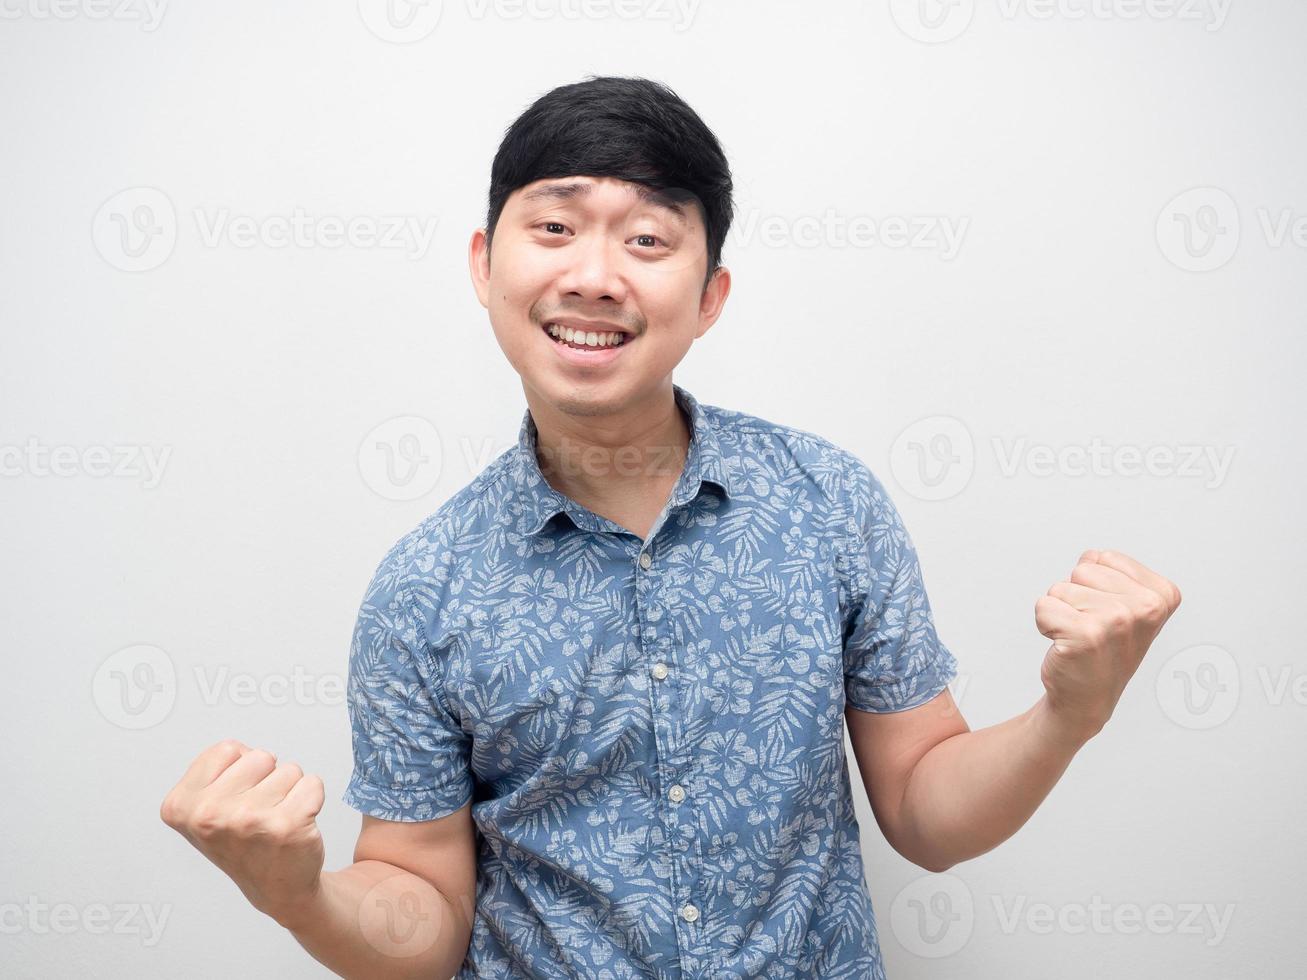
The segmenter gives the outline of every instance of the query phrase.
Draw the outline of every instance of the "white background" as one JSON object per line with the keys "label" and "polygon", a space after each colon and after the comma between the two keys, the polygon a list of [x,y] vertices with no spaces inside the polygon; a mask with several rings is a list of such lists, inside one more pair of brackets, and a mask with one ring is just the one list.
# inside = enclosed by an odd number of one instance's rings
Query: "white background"
{"label": "white background", "polygon": [[[1301,646],[1303,339],[1307,260],[1306,7],[1291,0],[826,4],[731,1],[508,5],[454,0],[413,10],[344,2],[96,5],[94,0],[2,0],[0,26],[0,272],[0,566],[5,669],[0,970],[5,976],[316,977],[327,973],[158,818],[158,803],[199,749],[226,735],[268,748],[325,778],[328,868],[348,864],[360,817],[339,802],[351,764],[341,687],[357,603],[384,550],[514,441],[526,402],[467,280],[466,241],[483,218],[491,158],[509,122],[546,89],[594,74],[646,75],[671,84],[720,136],[736,176],[739,214],[724,253],[735,283],[723,317],[675,373],[697,398],[818,433],[859,454],[883,478],[917,543],[940,634],[961,662],[954,693],[973,729],[1001,722],[1035,702],[1046,641],[1034,630],[1033,602],[1090,547],[1121,549],[1174,579],[1185,597],[1101,735],[1089,743],[1027,827],[993,852],[931,877],[886,847],[854,771],[869,879],[890,978],[1297,977],[1303,955],[1306,666]],[[397,217],[432,231],[400,248],[330,243],[331,226]],[[298,208],[318,235],[279,248],[269,241]],[[1107,463],[1085,470],[1074,453],[1098,443]],[[418,466],[390,481],[382,452]],[[263,685],[244,698],[241,674]]]}

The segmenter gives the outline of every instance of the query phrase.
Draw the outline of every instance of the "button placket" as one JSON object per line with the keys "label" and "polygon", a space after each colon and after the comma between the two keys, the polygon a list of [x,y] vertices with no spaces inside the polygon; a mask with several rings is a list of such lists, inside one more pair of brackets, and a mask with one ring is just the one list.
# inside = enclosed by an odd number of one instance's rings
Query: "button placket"
{"label": "button placket", "polygon": [[[672,863],[680,866],[680,872],[673,877],[682,895],[690,895],[699,876],[689,855],[693,845],[684,837],[687,830],[693,839],[694,830],[675,809],[686,800],[686,790],[680,783],[673,783],[667,790],[667,797],[673,806],[664,817],[668,822],[668,843],[672,845]],[[672,744],[672,734],[676,728],[672,715],[674,707],[668,691],[651,691],[654,698],[654,740],[665,760],[677,759],[677,747]],[[640,579],[636,600],[640,616],[647,622],[660,620],[660,609],[656,599],[656,580]],[[699,922],[699,907],[687,899],[677,912],[686,923],[693,924]],[[673,669],[664,660],[657,660],[650,667],[650,676],[657,682],[666,680]],[[654,557],[647,551],[640,551],[638,562],[644,572],[654,567]],[[647,645],[655,642],[654,632],[646,626],[641,632]]]}

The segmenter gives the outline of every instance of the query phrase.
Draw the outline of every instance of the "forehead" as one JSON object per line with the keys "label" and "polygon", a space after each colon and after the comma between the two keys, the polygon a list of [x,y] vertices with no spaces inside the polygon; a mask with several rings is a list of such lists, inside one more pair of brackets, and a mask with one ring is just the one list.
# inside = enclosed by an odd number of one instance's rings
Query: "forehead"
{"label": "forehead", "polygon": [[697,200],[690,191],[668,189],[656,190],[641,184],[609,177],[597,178],[577,176],[540,179],[515,191],[510,197],[523,207],[545,204],[576,203],[583,204],[594,201],[597,196],[616,193],[622,207],[643,204],[659,209],[684,224],[692,224],[694,208],[690,205]]}

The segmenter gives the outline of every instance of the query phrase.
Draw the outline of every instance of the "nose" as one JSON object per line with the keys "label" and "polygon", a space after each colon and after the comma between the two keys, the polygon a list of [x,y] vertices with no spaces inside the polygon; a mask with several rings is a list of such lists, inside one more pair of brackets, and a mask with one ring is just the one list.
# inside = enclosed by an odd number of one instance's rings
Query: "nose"
{"label": "nose", "polygon": [[558,285],[560,293],[588,300],[610,300],[620,304],[626,300],[626,289],[622,269],[624,255],[621,251],[622,245],[603,235],[593,234],[579,237],[566,251],[567,265],[560,278]]}

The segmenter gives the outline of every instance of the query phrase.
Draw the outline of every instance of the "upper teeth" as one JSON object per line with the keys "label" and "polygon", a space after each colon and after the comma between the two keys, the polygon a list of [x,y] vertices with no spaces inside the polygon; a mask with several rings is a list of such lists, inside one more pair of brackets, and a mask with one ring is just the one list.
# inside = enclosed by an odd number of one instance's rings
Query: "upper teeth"
{"label": "upper teeth", "polygon": [[569,342],[591,346],[612,346],[619,345],[623,342],[624,334],[620,332],[610,332],[582,331],[566,326],[561,326],[555,323],[550,323],[545,327],[551,335]]}

